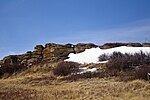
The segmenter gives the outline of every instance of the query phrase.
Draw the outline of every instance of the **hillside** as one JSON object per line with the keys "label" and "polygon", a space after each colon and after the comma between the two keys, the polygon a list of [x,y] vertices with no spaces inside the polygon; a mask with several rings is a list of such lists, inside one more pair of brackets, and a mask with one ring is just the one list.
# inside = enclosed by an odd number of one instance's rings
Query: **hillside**
{"label": "hillside", "polygon": [[[0,86],[0,100],[84,100],[82,99],[91,100],[149,100],[150,96],[150,84],[148,80],[141,77],[137,77],[137,75],[141,75],[141,72],[147,75],[148,70],[150,73],[150,68],[149,66],[150,60],[144,59],[150,57],[150,43],[107,43],[101,46],[96,45],[91,43],[85,44],[80,43],[75,45],[71,44],[64,44],[66,45],[51,43],[49,43],[44,46],[40,45],[35,46],[35,51],[28,51],[27,53],[20,55],[12,55],[8,56],[1,60],[0,75],[1,73]],[[80,64],[81,59],[87,60],[85,59],[93,57],[92,58],[96,57],[98,62],[101,62],[99,56],[103,56],[106,52],[110,56],[108,63],[99,63],[95,62],[89,63],[85,62]],[[73,61],[72,58],[77,58],[79,63],[69,62],[64,62],[64,60]],[[116,54],[119,55],[117,58],[119,61],[114,62],[114,55],[116,58]],[[92,50],[97,50],[98,48],[104,53],[97,51],[89,51]],[[135,53],[131,55],[124,54],[130,52]],[[123,65],[127,61],[131,62],[125,66]],[[94,53],[98,56],[88,56]],[[130,57],[126,60],[122,59],[125,57]],[[133,59],[139,57],[141,62],[139,64],[139,59]],[[116,51],[122,53],[112,53]],[[95,68],[97,70],[90,70]],[[106,54],[103,58],[107,57]],[[136,62],[136,65],[132,64],[134,63]],[[122,49],[122,47],[127,49]],[[145,52],[147,54],[142,54]],[[103,60],[107,60],[109,59],[105,59]],[[137,69],[137,65],[139,66]],[[85,56],[82,55],[85,54]]]}

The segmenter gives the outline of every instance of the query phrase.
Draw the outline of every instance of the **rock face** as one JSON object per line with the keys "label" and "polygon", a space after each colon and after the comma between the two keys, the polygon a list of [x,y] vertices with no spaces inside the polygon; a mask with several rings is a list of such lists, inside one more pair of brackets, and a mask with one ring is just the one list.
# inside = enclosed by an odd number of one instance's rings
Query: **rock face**
{"label": "rock face", "polygon": [[76,45],[75,44],[74,49],[75,53],[79,53],[84,51],[86,49],[95,48],[99,46],[96,45],[91,43],[87,44],[80,43]]}
{"label": "rock face", "polygon": [[8,56],[3,59],[3,63],[8,64],[12,64],[10,65],[15,64],[16,64],[18,60],[18,57],[15,55],[12,55]]}
{"label": "rock face", "polygon": [[51,43],[49,43],[45,45],[45,47],[41,45],[37,45],[34,47],[34,51],[28,51],[24,54],[20,55],[12,55],[5,57],[2,61],[1,59],[0,65],[10,65],[17,64],[21,65],[19,64],[27,65],[34,64],[42,61],[46,61],[50,62],[52,61],[56,61],[60,59],[63,60],[67,58],[70,53],[78,53],[82,52],[86,49],[92,48],[95,47],[99,47],[96,45],[91,43],[87,44],[80,43],[76,45],[70,44],[64,44],[66,45]]}
{"label": "rock face", "polygon": [[[94,48],[98,47],[97,45],[90,43],[79,43],[75,45],[71,44],[64,44],[66,45],[51,43],[49,43],[44,46],[42,45],[37,45],[34,47],[34,51],[28,51],[24,54],[18,55],[11,55],[3,58],[5,59],[1,60],[0,61],[0,65],[14,65],[14,64],[27,66],[28,65],[35,64],[41,62],[50,62],[54,61],[63,60],[67,58],[70,53],[78,53],[82,52],[86,49]],[[102,49],[106,49],[115,47],[124,46],[139,47],[143,46],[144,47],[150,47],[150,43],[142,43],[144,44],[138,43],[105,43],[104,45],[100,46],[98,46]]]}
{"label": "rock face", "polygon": [[150,47],[150,43],[143,43],[142,46],[145,47]]}
{"label": "rock face", "polygon": [[44,60],[50,60],[62,58],[62,59],[67,57],[69,54],[70,53],[74,53],[74,49],[73,49],[72,45],[63,45],[51,43],[47,44],[46,43],[45,47],[42,52]]}
{"label": "rock face", "polygon": [[[99,47],[102,49],[107,49],[121,46],[125,46],[136,47],[140,47],[144,46],[140,43],[106,43],[103,45]],[[150,46],[150,45],[149,44],[149,46]]]}

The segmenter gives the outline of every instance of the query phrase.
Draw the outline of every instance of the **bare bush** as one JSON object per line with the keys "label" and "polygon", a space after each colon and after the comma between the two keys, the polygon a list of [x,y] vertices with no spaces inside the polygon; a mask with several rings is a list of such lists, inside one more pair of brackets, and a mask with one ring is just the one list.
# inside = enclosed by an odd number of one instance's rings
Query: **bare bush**
{"label": "bare bush", "polygon": [[107,65],[109,69],[114,70],[119,70],[120,71],[126,68],[127,66],[128,68],[128,59],[129,61],[128,56],[127,54],[123,54],[119,52],[115,52],[108,58],[110,58],[108,64]]}
{"label": "bare bush", "polygon": [[148,73],[150,73],[150,66],[149,66],[143,65],[145,66],[140,66],[140,67],[136,69],[136,75],[135,73],[136,77],[136,78],[140,79],[144,79],[147,80],[148,78]]}
{"label": "bare bush", "polygon": [[99,61],[104,61],[109,60],[109,56],[105,54],[101,54],[103,55],[99,56],[98,60],[99,58]]}
{"label": "bare bush", "polygon": [[77,72],[79,69],[79,64],[74,62],[62,62],[58,63],[59,64],[55,67],[57,68],[54,68],[53,73],[56,75],[61,76],[65,76],[69,74]]}
{"label": "bare bush", "polygon": [[[128,74],[127,79],[147,79],[147,73],[150,72],[150,66],[147,65],[150,65],[150,53],[144,53],[141,51],[142,52],[131,54],[124,53],[126,54],[124,54],[119,52],[115,52],[111,55],[102,55],[99,57],[99,61],[102,61],[104,58],[104,60],[108,60],[108,63],[106,64],[107,68],[106,73],[108,74],[105,76],[122,76],[120,75],[126,76],[121,73],[125,73]],[[137,70],[137,68],[139,65],[140,67]],[[129,76],[131,77],[128,77]]]}
{"label": "bare bush", "polygon": [[15,72],[21,71],[22,70],[26,68],[25,66],[21,65],[14,64],[12,65],[1,65],[0,70],[0,75],[2,75],[6,73],[10,74],[10,75],[14,73]]}
{"label": "bare bush", "polygon": [[124,54],[120,52],[115,52],[111,55],[105,55],[105,54],[100,56],[99,59],[100,60],[98,61],[109,60],[108,65],[107,63],[108,68],[116,70],[116,69],[120,71],[123,70],[131,68],[134,68],[135,66],[146,65],[150,65],[150,53],[143,53],[141,50],[141,52],[133,54],[128,54],[126,53]]}

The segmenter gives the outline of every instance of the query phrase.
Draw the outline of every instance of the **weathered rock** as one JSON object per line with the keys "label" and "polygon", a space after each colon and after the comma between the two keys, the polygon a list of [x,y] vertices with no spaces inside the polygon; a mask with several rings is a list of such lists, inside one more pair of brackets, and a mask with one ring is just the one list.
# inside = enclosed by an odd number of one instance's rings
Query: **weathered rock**
{"label": "weathered rock", "polygon": [[99,46],[96,45],[91,43],[86,44],[84,43],[80,43],[76,45],[75,44],[74,49],[75,53],[79,53],[85,51],[85,49],[95,48]]}
{"label": "weathered rock", "polygon": [[[63,60],[67,58],[70,53],[79,53],[85,51],[85,49],[95,48],[99,46],[96,45],[91,43],[85,44],[87,43],[80,43],[75,45],[71,44],[66,44],[64,45],[52,43],[49,43],[44,46],[46,47],[44,47],[41,45],[37,45],[34,47],[34,51],[28,51],[24,54],[18,55],[12,55],[5,57],[1,62],[0,60],[0,65],[3,64],[9,65],[18,64],[28,65],[29,63],[33,63],[32,64],[44,61],[45,62],[50,62],[54,61]],[[146,46],[150,47],[150,43],[143,43],[142,45],[139,43],[107,43],[101,46],[100,47],[104,49],[105,49],[121,46],[128,46],[137,47]]]}
{"label": "weathered rock", "polygon": [[46,59],[51,59],[53,56],[53,58],[56,57],[65,57],[69,55],[69,53],[74,53],[74,48],[73,50],[72,44],[60,45],[61,44],[48,43],[50,44],[46,44],[45,47],[45,48],[42,53],[43,54],[43,58]]}
{"label": "weathered rock", "polygon": [[65,43],[65,47],[72,48],[75,46],[72,44],[68,44],[70,43],[66,44]]}
{"label": "weathered rock", "polygon": [[11,64],[17,64],[18,62],[19,64],[17,55],[12,55],[4,57],[3,62],[3,64],[9,65],[9,64],[13,65]]}
{"label": "weathered rock", "polygon": [[142,44],[138,43],[106,43],[103,45],[99,47],[102,49],[107,49],[116,47],[123,46],[136,47],[142,47]]}
{"label": "weathered rock", "polygon": [[0,65],[4,64],[3,63],[2,59],[1,61],[0,59]]}
{"label": "weathered rock", "polygon": [[20,57],[22,60],[27,59],[31,59],[32,52],[31,51],[27,51],[25,54],[21,55],[20,56]]}
{"label": "weathered rock", "polygon": [[142,44],[140,43],[128,43],[127,47],[128,46],[133,47],[142,47]]}
{"label": "weathered rock", "polygon": [[86,44],[82,43],[80,43],[76,45],[70,44],[66,44],[64,45],[52,43],[49,43],[44,46],[46,47],[44,47],[41,45],[37,45],[34,47],[34,51],[28,51],[24,54],[18,55],[8,56],[4,58],[1,62],[7,64],[12,64],[19,63],[25,65],[26,65],[25,63],[29,64],[27,63],[31,62],[32,63],[36,62],[34,63],[41,61],[52,61],[63,60],[67,58],[70,53],[78,53],[82,52],[86,49],[93,48],[93,47],[97,47],[97,45],[90,43]]}
{"label": "weathered rock", "polygon": [[129,44],[127,43],[106,43],[99,48],[103,49],[107,49],[116,47],[123,46],[127,46]]}
{"label": "weathered rock", "polygon": [[150,43],[143,43],[142,46],[145,47],[150,47]]}
{"label": "weathered rock", "polygon": [[21,61],[21,64],[26,66],[28,61],[29,60],[25,59]]}
{"label": "weathered rock", "polygon": [[53,48],[54,47],[61,46],[63,45],[52,43],[47,43],[45,46],[45,48]]}
{"label": "weathered rock", "polygon": [[40,60],[36,58],[32,58],[28,60],[27,61],[27,65],[34,64],[38,63],[39,61]]}
{"label": "weathered rock", "polygon": [[31,55],[31,59],[32,58],[42,59],[44,57],[41,55]]}
{"label": "weathered rock", "polygon": [[33,49],[35,49],[31,54],[31,58],[35,58],[42,59],[43,57],[42,53],[44,48],[42,45],[35,45],[37,46]]}
{"label": "weathered rock", "polygon": [[33,48],[36,50],[42,51],[44,49],[43,45],[37,45]]}

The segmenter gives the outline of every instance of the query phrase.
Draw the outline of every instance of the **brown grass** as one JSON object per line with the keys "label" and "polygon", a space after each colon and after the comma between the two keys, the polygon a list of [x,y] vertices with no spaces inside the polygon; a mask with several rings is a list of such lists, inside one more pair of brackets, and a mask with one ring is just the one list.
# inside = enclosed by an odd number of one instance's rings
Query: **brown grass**
{"label": "brown grass", "polygon": [[18,74],[14,74],[14,75],[6,79],[1,79],[0,82],[0,100],[149,100],[150,96],[150,84],[148,81],[140,80],[127,81],[127,82],[122,81],[118,81],[118,77],[98,78],[93,78],[81,79],[72,82],[65,80],[64,81],[60,80],[63,77],[59,77],[55,76],[52,72],[52,69],[55,67],[56,63],[52,63],[54,64],[45,64],[44,66],[38,65],[40,66],[35,66],[23,72]]}
{"label": "brown grass", "polygon": [[100,99],[109,100],[121,100],[119,99],[126,100],[148,100],[150,97],[150,87],[149,89],[150,84],[148,82],[141,80],[136,80],[128,82],[119,82],[115,80],[115,78],[100,79],[98,78],[94,78],[90,79],[84,79],[77,81],[73,82],[61,81],[56,81],[52,83],[53,82],[42,84],[40,87],[39,84],[31,84],[30,82],[25,84],[25,83],[18,83],[14,82],[19,80],[15,79],[13,80],[9,79],[1,80],[0,83],[0,98],[3,100],[13,100],[24,100],[24,99],[28,100],[32,99],[33,100],[58,100],[63,100],[70,99],[75,100],[73,99],[80,100],[86,99],[89,100],[102,100]]}

